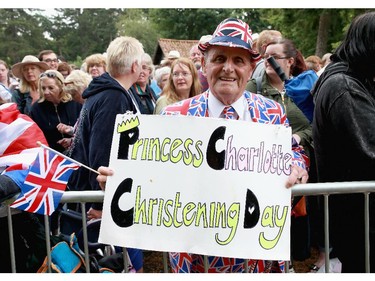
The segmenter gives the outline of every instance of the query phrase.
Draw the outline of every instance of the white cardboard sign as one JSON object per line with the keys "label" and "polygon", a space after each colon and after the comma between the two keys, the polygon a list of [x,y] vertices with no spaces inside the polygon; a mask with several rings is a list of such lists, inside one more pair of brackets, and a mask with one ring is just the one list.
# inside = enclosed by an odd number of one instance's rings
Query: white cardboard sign
{"label": "white cardboard sign", "polygon": [[108,178],[105,194],[99,242],[107,244],[157,251],[182,252],[228,257],[279,260],[290,260],[290,227],[291,191],[284,186],[290,171],[292,157],[291,142],[291,129],[280,125],[267,125],[249,122],[210,118],[178,116],[138,115],[123,114],[117,116],[114,132],[109,166],[115,171],[114,176]]}

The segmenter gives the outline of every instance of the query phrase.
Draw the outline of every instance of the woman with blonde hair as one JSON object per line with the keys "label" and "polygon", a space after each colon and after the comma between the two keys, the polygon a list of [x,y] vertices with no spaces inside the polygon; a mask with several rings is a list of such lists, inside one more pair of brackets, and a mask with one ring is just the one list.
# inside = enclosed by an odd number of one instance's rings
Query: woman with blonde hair
{"label": "woman with blonde hair", "polygon": [[198,77],[198,72],[193,62],[190,58],[181,57],[177,59],[172,63],[171,67],[171,71],[168,82],[165,86],[157,102],[155,107],[154,114],[160,114],[164,107],[173,103],[192,97],[201,93],[201,84]]}
{"label": "woman with blonde hair", "polygon": [[[82,104],[86,101],[82,96],[83,93],[89,85],[93,78],[87,73],[81,70],[73,70],[66,78],[64,84],[64,91],[72,96],[72,100]],[[70,136],[59,140],[58,143],[62,145],[66,150],[71,146],[73,139],[77,127],[78,119],[74,126],[71,126],[63,123],[59,123],[56,128],[59,132]]]}
{"label": "woman with blonde hair", "polygon": [[38,90],[39,88],[40,99],[31,106],[30,116],[37,124],[43,132],[50,147],[60,152],[64,152],[65,148],[58,142],[62,139],[69,136],[62,133],[56,128],[59,123],[63,123],[72,126],[75,124],[79,116],[82,105],[72,100],[72,96],[64,91],[64,78],[61,73],[55,70],[48,70],[45,72],[40,74]]}
{"label": "woman with blonde hair", "polygon": [[73,100],[82,104],[84,103],[84,99],[82,98],[82,94],[83,92],[88,86],[92,80],[92,77],[87,73],[81,70],[74,70],[65,78],[64,87],[64,91],[71,95]]}
{"label": "woman with blonde hair", "polygon": [[85,60],[86,70],[87,74],[88,73],[94,78],[99,76],[106,72],[106,56],[102,54],[98,53],[88,56]]}
{"label": "woman with blonde hair", "polygon": [[23,58],[22,62],[17,63],[12,66],[12,72],[15,77],[19,78],[19,88],[14,91],[12,101],[16,103],[20,112],[24,114],[29,115],[32,104],[39,100],[40,95],[39,94],[38,87],[39,75],[50,67],[45,62],[41,62],[36,56],[28,55]]}

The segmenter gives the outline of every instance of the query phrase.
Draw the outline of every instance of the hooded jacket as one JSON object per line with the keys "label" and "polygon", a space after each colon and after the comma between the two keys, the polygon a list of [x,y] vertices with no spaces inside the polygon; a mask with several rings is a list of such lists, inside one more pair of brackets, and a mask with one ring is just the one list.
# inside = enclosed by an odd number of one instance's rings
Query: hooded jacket
{"label": "hooded jacket", "polygon": [[[365,71],[355,71],[349,67],[347,63],[338,61],[333,54],[333,62],[328,65],[318,80],[312,92],[314,97],[315,105],[313,124],[313,136],[317,167],[318,182],[331,182],[364,181],[375,180],[375,100],[374,81],[364,77],[370,75]],[[365,229],[364,194],[359,193],[330,194],[329,203],[329,225],[330,245],[333,249],[333,253],[342,263],[342,272],[365,272]],[[370,246],[374,245],[375,229],[375,193],[370,193],[369,198],[369,228]],[[370,266],[374,271],[374,249],[370,248]]]}
{"label": "hooded jacket", "polygon": [[349,68],[347,64],[343,62],[334,62],[329,65],[317,81],[312,91],[314,97],[315,107],[313,126],[313,139],[315,146],[315,152],[317,164],[318,180],[321,182],[344,181],[354,181],[375,180],[375,97],[374,86],[367,82],[357,74]]}
{"label": "hooded jacket", "polygon": [[[96,170],[101,166],[108,166],[109,162],[112,139],[116,116],[118,114],[123,114],[129,111],[136,113],[136,108],[131,98],[126,90],[113,78],[107,72],[93,79],[89,86],[85,91],[82,96],[86,100],[81,111],[78,127],[75,135],[74,140],[69,152],[70,157]],[[100,190],[100,186],[96,180],[97,175],[82,166],[71,175],[68,185],[70,190]]]}

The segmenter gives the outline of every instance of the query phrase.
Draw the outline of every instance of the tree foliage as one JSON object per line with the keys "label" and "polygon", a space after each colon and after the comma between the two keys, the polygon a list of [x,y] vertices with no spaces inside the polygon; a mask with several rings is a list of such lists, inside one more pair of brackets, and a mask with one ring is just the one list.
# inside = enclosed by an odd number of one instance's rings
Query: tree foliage
{"label": "tree foliage", "polygon": [[0,41],[2,42],[0,45],[0,52],[2,59],[10,63],[21,61],[25,55],[37,55],[40,49],[47,45],[44,42],[43,28],[41,26],[41,18],[37,16],[32,16],[30,13],[34,11],[31,9],[0,9]]}
{"label": "tree foliage", "polygon": [[120,15],[116,24],[117,29],[120,36],[129,36],[137,38],[143,45],[145,52],[151,55],[152,57],[155,52],[158,42],[158,38],[160,38],[158,30],[154,26],[152,22],[149,17],[149,9],[127,9]]}
{"label": "tree foliage", "polygon": [[353,18],[357,15],[364,12],[364,9],[189,9],[100,9],[56,9],[57,15],[48,17],[41,13],[41,9],[0,9],[1,20],[0,25],[0,58],[5,60],[10,64],[18,62],[27,54],[37,55],[43,49],[52,49],[59,55],[71,62],[76,61],[80,62],[88,55],[105,52],[109,43],[117,36],[121,35],[132,36],[140,40],[146,51],[153,57],[159,38],[199,40],[201,36],[213,33],[218,23],[229,17],[239,18],[248,23],[254,33],[258,33],[265,29],[277,29],[287,38],[292,39],[305,56],[316,54],[321,56],[326,52],[331,52],[336,48]]}
{"label": "tree foliage", "polygon": [[150,12],[150,18],[160,31],[161,37],[165,38],[182,39],[199,40],[202,35],[212,34],[219,22],[228,17],[232,16],[232,10],[228,9],[183,9],[152,9]]}
{"label": "tree foliage", "polygon": [[79,56],[84,58],[94,53],[104,53],[106,50],[108,45],[118,34],[116,26],[116,20],[122,10],[117,9],[59,9],[60,14],[52,19],[53,24],[49,27],[48,31],[55,40],[56,44],[54,50],[67,59],[72,60]]}
{"label": "tree foliage", "polygon": [[321,56],[327,52],[332,52],[334,49],[342,39],[345,31],[354,17],[359,14],[365,12],[365,10],[357,9],[270,9],[261,11],[261,20],[266,20],[272,24],[272,28],[280,31],[283,35],[285,37],[293,40],[297,47],[301,51],[304,56],[315,55]]}

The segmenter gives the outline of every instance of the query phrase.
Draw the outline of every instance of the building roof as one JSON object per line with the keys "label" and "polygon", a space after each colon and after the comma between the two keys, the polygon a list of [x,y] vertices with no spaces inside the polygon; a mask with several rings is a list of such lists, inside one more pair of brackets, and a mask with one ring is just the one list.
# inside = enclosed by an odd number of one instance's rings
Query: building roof
{"label": "building roof", "polygon": [[161,38],[158,40],[158,44],[154,57],[154,62],[152,62],[156,65],[160,64],[161,60],[165,57],[167,56],[170,51],[175,50],[179,51],[180,55],[183,57],[188,57],[190,56],[189,52],[190,52],[191,47],[199,42],[199,40],[183,40],[171,39]]}

